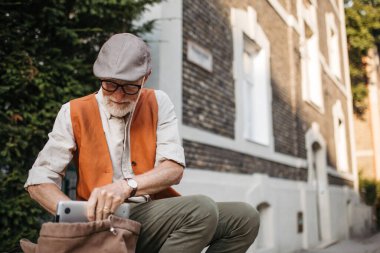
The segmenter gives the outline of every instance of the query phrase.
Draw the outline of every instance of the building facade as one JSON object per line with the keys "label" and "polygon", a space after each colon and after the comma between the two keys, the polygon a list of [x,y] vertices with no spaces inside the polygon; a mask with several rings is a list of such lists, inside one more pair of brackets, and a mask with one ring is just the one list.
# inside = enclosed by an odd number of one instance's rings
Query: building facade
{"label": "building facade", "polygon": [[363,178],[380,180],[380,124],[380,61],[378,51],[374,48],[368,51],[368,55],[365,59],[366,65],[366,69],[368,80],[367,86],[368,90],[368,94],[367,101],[368,107],[364,114],[359,116],[355,116],[354,121],[357,152],[356,153],[359,173]]}
{"label": "building facade", "polygon": [[245,201],[256,207],[261,213],[261,226],[258,238],[248,252],[290,252],[320,246],[355,235],[362,235],[369,230],[371,223],[371,210],[361,203],[357,193],[358,184],[352,107],[344,16],[343,0],[209,0],[168,0],[149,9],[143,18],[145,20],[156,19],[156,27],[152,33],[145,36],[152,49],[153,73],[147,85],[154,88],[164,90],[171,98],[175,106],[186,157],[187,166],[183,180],[176,188],[182,194],[205,194],[218,201]]}

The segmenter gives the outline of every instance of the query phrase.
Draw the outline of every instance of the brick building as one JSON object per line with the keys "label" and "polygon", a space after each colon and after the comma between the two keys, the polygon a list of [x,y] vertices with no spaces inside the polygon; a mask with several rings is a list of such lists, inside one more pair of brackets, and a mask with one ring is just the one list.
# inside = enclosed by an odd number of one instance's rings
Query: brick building
{"label": "brick building", "polygon": [[182,183],[175,188],[183,194],[206,194],[218,201],[246,201],[259,209],[262,221],[259,236],[249,252],[287,252],[316,247],[368,231],[370,224],[370,209],[360,203],[357,192],[357,177],[352,108],[345,29],[343,0],[191,0],[168,0],[148,10],[143,19],[157,19],[155,31],[144,38],[150,43],[153,55],[153,72],[147,86],[167,91],[175,106],[186,156],[187,168]]}
{"label": "brick building", "polygon": [[365,57],[368,80],[368,96],[367,100],[368,108],[363,115],[354,117],[355,132],[357,152],[356,152],[358,167],[358,171],[363,178],[368,178],[380,180],[380,101],[380,60],[378,52],[374,47],[373,49],[369,50],[367,58]]}

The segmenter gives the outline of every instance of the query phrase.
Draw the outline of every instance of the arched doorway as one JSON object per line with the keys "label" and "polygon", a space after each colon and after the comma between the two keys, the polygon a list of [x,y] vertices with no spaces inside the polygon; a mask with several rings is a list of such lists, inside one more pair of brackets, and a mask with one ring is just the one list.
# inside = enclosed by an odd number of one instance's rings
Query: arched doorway
{"label": "arched doorway", "polygon": [[[319,126],[317,123],[313,123],[311,128],[307,131],[306,136],[307,159],[308,163],[308,184],[310,184],[315,193],[315,212],[309,212],[317,214],[313,217],[307,217],[311,220],[314,220],[315,227],[309,227],[308,234],[313,234],[315,235],[305,239],[308,240],[317,241],[317,244],[328,243],[331,239],[330,203],[328,187],[327,167],[326,158],[326,144],[324,139],[319,130]],[[312,242],[306,242],[307,246],[310,243],[315,244]]]}
{"label": "arched doorway", "polygon": [[259,233],[256,239],[256,245],[257,249],[268,249],[273,247],[274,232],[273,229],[273,215],[271,206],[266,202],[262,202],[256,207],[258,211],[260,214],[260,226]]}
{"label": "arched doorway", "polygon": [[319,169],[320,164],[319,163],[320,159],[318,159],[321,154],[320,155],[321,150],[321,146],[318,142],[314,142],[312,145],[312,159],[311,157],[312,162],[311,166],[312,168],[310,182],[308,183],[311,183],[315,191],[315,198],[316,212],[317,228],[318,241],[322,241],[321,228],[321,212],[323,212],[320,207],[320,194],[318,194],[320,191],[320,179],[318,175]]}

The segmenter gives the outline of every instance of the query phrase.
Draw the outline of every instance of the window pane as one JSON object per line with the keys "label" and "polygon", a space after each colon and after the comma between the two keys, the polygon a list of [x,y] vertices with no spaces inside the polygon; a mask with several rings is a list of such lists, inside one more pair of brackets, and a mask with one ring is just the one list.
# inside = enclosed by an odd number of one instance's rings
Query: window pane
{"label": "window pane", "polygon": [[258,143],[265,145],[269,145],[269,114],[271,113],[269,109],[268,92],[269,83],[268,70],[269,66],[268,65],[267,55],[265,50],[260,50],[260,52],[256,55],[255,60],[255,80],[253,104],[253,140]]}
{"label": "window pane", "polygon": [[344,171],[348,171],[348,166],[347,147],[345,125],[342,120],[338,119],[341,123],[342,124],[338,124],[338,150],[337,163],[338,169]]}
{"label": "window pane", "polygon": [[322,107],[322,95],[321,78],[319,56],[318,42],[315,35],[311,37],[311,38],[307,40],[307,54],[308,58],[306,59],[307,65],[307,71],[306,76],[307,74],[308,97],[316,106]]}
{"label": "window pane", "polygon": [[270,132],[269,124],[270,114],[270,103],[268,90],[270,86],[270,76],[269,56],[263,48],[256,44],[256,41],[246,40],[244,43],[244,48],[242,62],[243,66],[244,84],[243,96],[244,100],[244,137],[247,139],[263,145],[269,145],[270,140],[269,136]]}
{"label": "window pane", "polygon": [[253,58],[252,54],[246,51],[244,51],[243,56],[243,62],[244,74],[247,76],[251,76],[252,74],[253,68],[252,64]]}

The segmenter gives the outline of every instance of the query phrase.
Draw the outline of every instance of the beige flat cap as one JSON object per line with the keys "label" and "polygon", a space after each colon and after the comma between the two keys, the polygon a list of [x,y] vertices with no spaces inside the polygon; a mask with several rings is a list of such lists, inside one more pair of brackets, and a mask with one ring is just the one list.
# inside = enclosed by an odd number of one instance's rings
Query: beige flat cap
{"label": "beige flat cap", "polygon": [[150,61],[151,61],[149,48],[145,42],[140,38],[132,34],[126,33],[123,33],[114,35],[104,43],[93,66],[93,74],[100,79],[116,79],[128,81],[134,81],[138,80],[150,72],[151,68]]}

